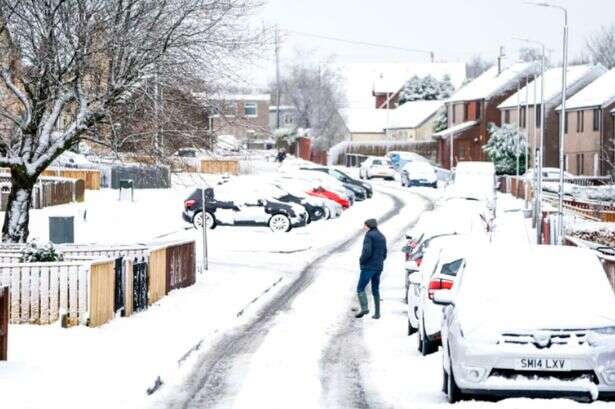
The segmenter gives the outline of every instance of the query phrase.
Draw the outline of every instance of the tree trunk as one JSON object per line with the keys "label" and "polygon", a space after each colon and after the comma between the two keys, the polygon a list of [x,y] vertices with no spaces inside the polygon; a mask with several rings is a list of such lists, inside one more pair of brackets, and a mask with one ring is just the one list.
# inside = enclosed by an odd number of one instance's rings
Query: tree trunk
{"label": "tree trunk", "polygon": [[2,242],[25,243],[29,235],[29,213],[31,205],[34,184],[36,183],[37,177],[29,176],[24,167],[15,167],[11,169],[12,185],[8,200],[2,232]]}

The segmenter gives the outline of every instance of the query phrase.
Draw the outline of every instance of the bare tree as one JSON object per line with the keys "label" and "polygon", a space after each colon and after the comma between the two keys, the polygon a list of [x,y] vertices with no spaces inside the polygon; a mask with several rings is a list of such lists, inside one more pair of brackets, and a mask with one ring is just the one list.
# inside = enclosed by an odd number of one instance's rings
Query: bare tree
{"label": "bare tree", "polygon": [[113,147],[114,132],[99,132],[96,127],[108,120],[113,109],[129,102],[148,80],[157,76],[180,77],[186,72],[195,72],[196,67],[205,73],[224,60],[220,57],[257,42],[260,35],[249,30],[245,19],[256,5],[254,0],[0,0],[0,57],[0,83],[6,96],[0,100],[0,115],[8,125],[8,131],[0,136],[0,166],[10,167],[12,182],[2,233],[3,241],[22,242],[27,241],[30,204],[33,187],[42,171],[65,150],[84,140]]}
{"label": "bare tree", "polygon": [[[527,47],[521,47],[518,52],[519,56],[519,60],[525,62],[533,62],[542,60],[542,54],[541,50],[537,48]],[[545,56],[545,66],[551,66],[549,61],[548,56]]]}
{"label": "bare tree", "polygon": [[297,127],[309,129],[319,148],[326,149],[343,139],[347,133],[344,121],[340,114],[340,110],[344,107],[345,101],[343,89],[343,79],[328,61],[316,63],[311,63],[299,58],[295,64],[287,66],[282,74],[280,84],[282,101],[295,107],[297,114]]}
{"label": "bare tree", "polygon": [[600,63],[610,69],[615,67],[615,22],[610,25],[603,27],[595,34],[588,39],[587,43],[587,47],[589,50],[590,55],[594,63]]}
{"label": "bare tree", "polygon": [[466,64],[466,75],[469,80],[473,79],[477,77],[492,66],[493,62],[486,61],[479,55],[474,55]]}

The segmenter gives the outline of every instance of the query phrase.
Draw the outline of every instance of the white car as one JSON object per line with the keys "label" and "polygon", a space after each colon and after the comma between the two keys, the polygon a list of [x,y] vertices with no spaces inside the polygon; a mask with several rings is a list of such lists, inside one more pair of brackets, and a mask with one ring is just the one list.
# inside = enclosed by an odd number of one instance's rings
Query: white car
{"label": "white car", "polygon": [[390,180],[394,180],[396,172],[393,167],[390,161],[385,158],[379,157],[368,157],[361,165],[359,171],[359,177],[362,179],[370,179],[378,177]]}
{"label": "white car", "polygon": [[442,327],[444,389],[450,403],[475,395],[576,397],[593,400],[598,398],[615,396],[615,298],[611,285],[595,252],[585,249],[563,246],[532,246],[518,248],[486,246],[478,247],[466,256],[465,264],[452,290],[439,290],[434,293],[434,302],[446,306]]}
{"label": "white car", "polygon": [[434,291],[442,289],[449,289],[453,288],[458,271],[463,267],[465,256],[475,245],[485,245],[487,241],[484,235],[447,235],[433,238],[427,250],[422,263],[420,269],[409,276],[410,288],[408,294],[408,335],[418,331],[418,351],[424,355],[435,352],[440,344],[440,333],[442,321],[442,307],[433,303],[432,299]]}
{"label": "white car", "polygon": [[406,187],[419,186],[423,186],[437,188],[438,177],[436,168],[427,162],[414,161],[405,164],[400,173],[401,181],[401,185]]}

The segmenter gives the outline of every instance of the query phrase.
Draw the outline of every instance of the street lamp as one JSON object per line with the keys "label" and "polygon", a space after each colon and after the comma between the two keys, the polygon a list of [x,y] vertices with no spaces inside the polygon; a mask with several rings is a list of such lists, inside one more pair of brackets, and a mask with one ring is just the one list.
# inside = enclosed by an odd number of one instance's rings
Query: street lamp
{"label": "street lamp", "polygon": [[[559,202],[558,225],[558,244],[562,245],[564,241],[564,233],[565,235],[563,212],[564,182],[564,151],[565,133],[566,111],[566,92],[568,56],[568,16],[567,9],[561,6],[547,3],[536,3],[532,2],[527,4],[543,7],[554,8],[563,11],[564,15],[563,48],[562,86],[561,113],[560,122],[559,145],[560,184],[559,189]],[[544,117],[540,119],[544,122]]]}
{"label": "street lamp", "polygon": [[[541,48],[542,55],[541,60],[541,70],[540,111],[540,135],[538,147],[538,156],[537,183],[535,190],[535,206],[537,218],[536,228],[537,238],[537,243],[541,245],[542,239],[542,173],[543,163],[544,131],[545,127],[544,122],[545,111],[544,96],[545,53],[546,49],[544,43],[534,40],[522,38],[514,38],[514,40],[539,45]],[[534,113],[536,116],[536,102],[534,99]]]}

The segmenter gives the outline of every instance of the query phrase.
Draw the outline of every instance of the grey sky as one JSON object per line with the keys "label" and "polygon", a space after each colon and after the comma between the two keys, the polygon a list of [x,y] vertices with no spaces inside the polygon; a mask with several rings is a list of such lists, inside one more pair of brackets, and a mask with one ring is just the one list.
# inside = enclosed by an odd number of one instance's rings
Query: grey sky
{"label": "grey sky", "polygon": [[[553,49],[552,60],[561,61],[561,49],[563,14],[560,10],[529,6],[518,0],[268,0],[260,16],[267,24],[278,24],[281,31],[289,31],[282,50],[282,62],[294,58],[297,46],[309,50],[312,55],[337,55],[337,61],[428,61],[428,55],[371,47],[346,44],[292,34],[292,32],[303,32],[367,42],[382,43],[400,47],[433,50],[437,60],[464,61],[477,53],[487,59],[495,59],[500,45],[504,46],[509,60],[516,60],[516,51],[523,44],[513,41],[511,37],[528,37],[545,42],[548,48]],[[575,56],[582,52],[587,37],[602,26],[615,22],[615,0],[553,0],[552,3],[566,7],[569,12],[570,40],[570,55]],[[272,76],[271,61],[263,63],[263,77]]]}

